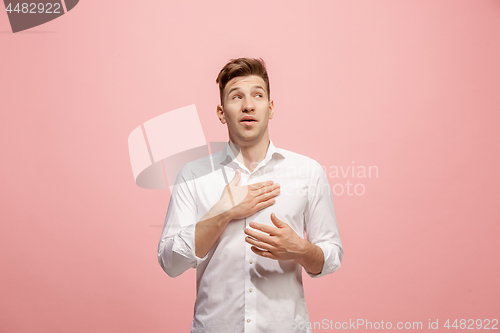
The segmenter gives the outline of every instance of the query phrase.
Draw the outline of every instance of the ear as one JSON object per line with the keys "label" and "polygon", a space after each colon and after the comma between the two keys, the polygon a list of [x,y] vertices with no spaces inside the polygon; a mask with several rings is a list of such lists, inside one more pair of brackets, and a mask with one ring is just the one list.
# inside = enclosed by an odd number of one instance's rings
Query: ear
{"label": "ear", "polygon": [[274,104],[272,99],[269,104],[269,119],[272,119],[274,115]]}
{"label": "ear", "polygon": [[222,105],[218,105],[217,108],[217,115],[219,119],[222,124],[226,124],[226,121]]}

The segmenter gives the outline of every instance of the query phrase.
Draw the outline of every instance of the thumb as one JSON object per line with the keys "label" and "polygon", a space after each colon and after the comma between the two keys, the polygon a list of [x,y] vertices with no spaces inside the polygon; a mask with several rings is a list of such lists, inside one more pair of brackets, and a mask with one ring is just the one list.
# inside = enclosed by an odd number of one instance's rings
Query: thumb
{"label": "thumb", "polygon": [[239,183],[241,179],[241,172],[237,169],[235,172],[234,178],[233,178],[229,184],[229,185],[233,186],[237,186]]}
{"label": "thumb", "polygon": [[280,228],[284,227],[284,225],[285,223],[278,219],[274,213],[272,213],[271,216],[271,220],[276,227]]}

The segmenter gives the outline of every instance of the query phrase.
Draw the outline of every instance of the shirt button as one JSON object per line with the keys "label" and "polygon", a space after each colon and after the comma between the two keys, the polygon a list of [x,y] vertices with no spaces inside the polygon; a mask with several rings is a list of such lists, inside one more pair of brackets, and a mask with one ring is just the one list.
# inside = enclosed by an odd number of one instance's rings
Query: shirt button
{"label": "shirt button", "polygon": [[253,288],[249,288],[249,289],[250,294],[253,290]]}
{"label": "shirt button", "polygon": [[247,319],[247,322],[250,323],[251,321],[251,319]]}
{"label": "shirt button", "polygon": [[250,264],[253,264],[253,260],[251,258],[249,261]]}

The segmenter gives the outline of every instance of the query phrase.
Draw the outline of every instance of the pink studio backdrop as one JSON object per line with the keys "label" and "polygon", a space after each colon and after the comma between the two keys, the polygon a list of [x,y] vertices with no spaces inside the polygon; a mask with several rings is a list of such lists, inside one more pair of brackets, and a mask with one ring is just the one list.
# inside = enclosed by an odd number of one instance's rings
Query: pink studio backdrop
{"label": "pink studio backdrop", "polygon": [[[335,322],[363,319],[373,322],[398,322],[439,320],[440,329],[447,319],[500,319],[500,245],[500,140],[500,2],[496,0],[355,1],[281,2],[185,1],[112,2],[85,0],[63,17],[26,31],[12,35],[5,11],[0,12],[0,85],[1,137],[0,238],[0,332],[189,332],[195,296],[195,273],[193,269],[174,279],[168,277],[157,263],[156,251],[169,199],[169,190],[144,190],[134,184],[126,140],[131,131],[142,123],[168,111],[195,103],[207,141],[225,141],[228,135],[214,114],[219,100],[215,77],[227,60],[240,56],[263,57],[268,65],[276,114],[269,128],[275,145],[312,157],[326,167],[331,185],[336,191],[334,201],[345,251],[343,266],[336,273],[316,280],[303,276],[311,321],[331,320]],[[356,172],[372,165],[372,173],[364,176]]]}

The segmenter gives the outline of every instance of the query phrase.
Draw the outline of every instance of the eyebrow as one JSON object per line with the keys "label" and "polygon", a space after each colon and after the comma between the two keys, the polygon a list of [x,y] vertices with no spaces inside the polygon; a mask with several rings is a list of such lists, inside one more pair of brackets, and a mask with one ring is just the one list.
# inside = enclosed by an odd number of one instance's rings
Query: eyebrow
{"label": "eyebrow", "polygon": [[[264,91],[266,90],[260,85],[255,85],[250,88],[252,89],[260,89]],[[234,87],[230,89],[227,93],[227,95],[230,95],[232,91],[238,90],[241,88],[239,87]]]}

